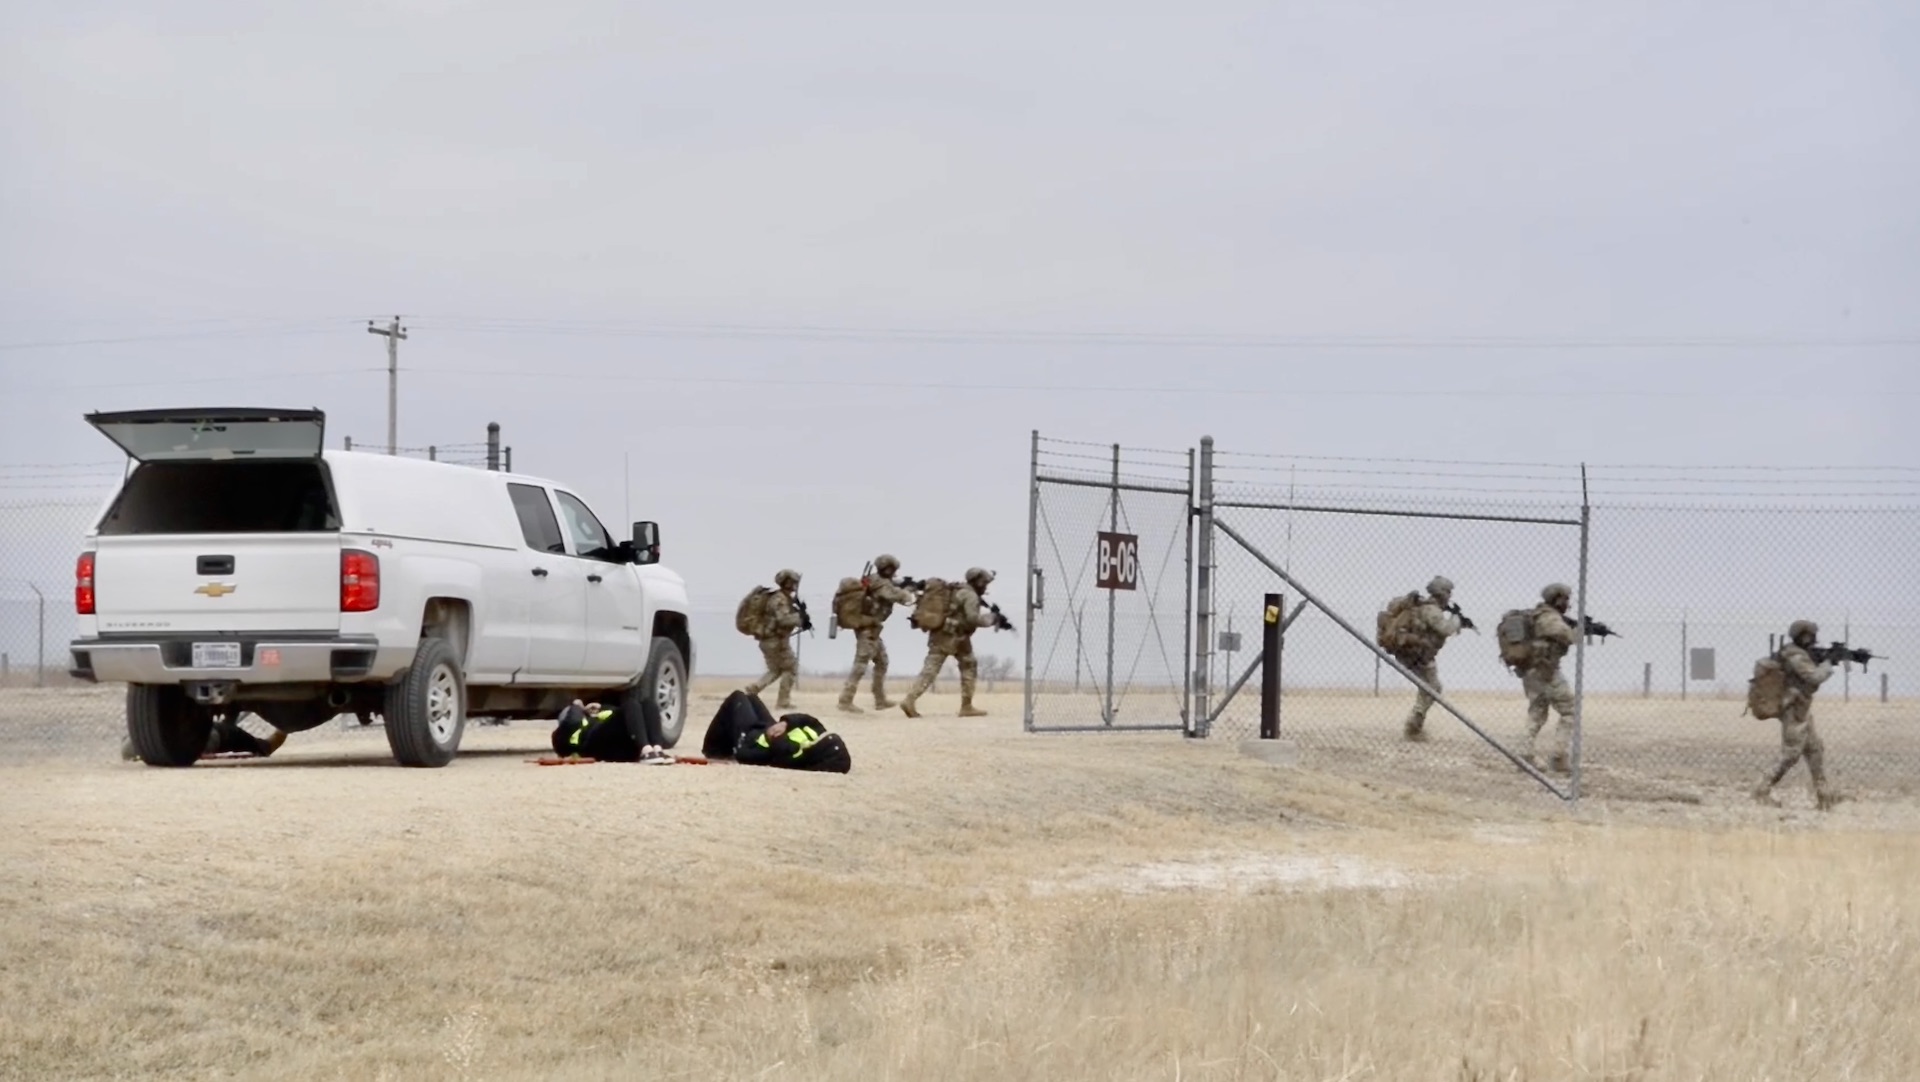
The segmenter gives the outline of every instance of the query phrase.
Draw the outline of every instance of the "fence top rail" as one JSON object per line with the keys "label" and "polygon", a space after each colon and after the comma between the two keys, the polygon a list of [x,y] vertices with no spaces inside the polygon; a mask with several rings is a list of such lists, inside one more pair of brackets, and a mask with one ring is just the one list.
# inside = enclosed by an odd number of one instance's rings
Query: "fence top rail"
{"label": "fence top rail", "polygon": [[1212,505],[1217,509],[1279,510],[1300,512],[1471,521],[1479,521],[1580,527],[1581,519],[1509,514],[1340,505],[1291,503],[1280,501],[1258,501],[1230,498],[1216,498]]}
{"label": "fence top rail", "polygon": [[1044,473],[1036,473],[1034,479],[1036,483],[1091,488],[1166,494],[1187,497],[1191,495],[1191,489],[1183,483],[1176,484],[1164,482],[1158,483],[1130,479],[1124,476],[1116,485],[1112,478],[1068,477]]}

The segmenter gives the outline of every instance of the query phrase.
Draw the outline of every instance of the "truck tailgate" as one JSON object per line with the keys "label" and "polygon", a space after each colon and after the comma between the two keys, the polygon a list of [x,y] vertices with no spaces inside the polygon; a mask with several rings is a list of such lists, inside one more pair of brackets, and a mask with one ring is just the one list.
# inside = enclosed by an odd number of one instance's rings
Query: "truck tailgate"
{"label": "truck tailgate", "polygon": [[100,633],[204,631],[338,631],[340,620],[340,539],[333,532],[234,536],[99,536],[95,556],[96,608]]}

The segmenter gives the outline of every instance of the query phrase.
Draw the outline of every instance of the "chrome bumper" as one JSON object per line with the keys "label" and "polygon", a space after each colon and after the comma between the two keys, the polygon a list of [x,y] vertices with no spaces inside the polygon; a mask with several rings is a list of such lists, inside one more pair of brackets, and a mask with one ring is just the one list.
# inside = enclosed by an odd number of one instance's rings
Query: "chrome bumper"
{"label": "chrome bumper", "polygon": [[[153,684],[200,682],[264,684],[383,681],[410,665],[415,646],[384,647],[372,636],[307,636],[296,634],[250,633],[240,635],[112,636],[72,641],[70,675],[84,681]],[[191,663],[194,642],[239,643],[242,663],[237,667],[196,668]]]}

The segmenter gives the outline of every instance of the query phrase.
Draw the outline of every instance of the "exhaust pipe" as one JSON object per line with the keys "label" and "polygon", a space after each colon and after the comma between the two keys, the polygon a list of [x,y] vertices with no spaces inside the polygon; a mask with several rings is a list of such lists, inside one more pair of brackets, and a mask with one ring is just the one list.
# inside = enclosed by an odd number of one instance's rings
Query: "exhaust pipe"
{"label": "exhaust pipe", "polygon": [[342,709],[350,703],[352,698],[350,692],[343,688],[335,687],[329,690],[325,701],[328,706],[337,710]]}

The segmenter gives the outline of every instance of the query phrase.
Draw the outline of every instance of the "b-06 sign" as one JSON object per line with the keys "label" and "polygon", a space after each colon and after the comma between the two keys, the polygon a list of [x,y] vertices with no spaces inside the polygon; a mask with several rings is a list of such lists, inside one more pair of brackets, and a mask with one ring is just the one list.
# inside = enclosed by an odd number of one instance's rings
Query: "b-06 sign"
{"label": "b-06 sign", "polygon": [[1101,532],[1097,536],[1096,587],[1101,589],[1120,590],[1137,590],[1139,567],[1137,535]]}

